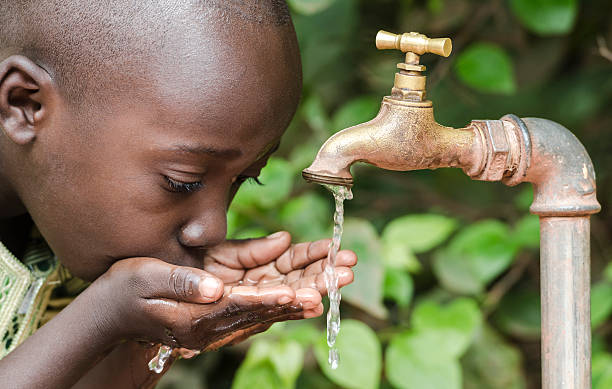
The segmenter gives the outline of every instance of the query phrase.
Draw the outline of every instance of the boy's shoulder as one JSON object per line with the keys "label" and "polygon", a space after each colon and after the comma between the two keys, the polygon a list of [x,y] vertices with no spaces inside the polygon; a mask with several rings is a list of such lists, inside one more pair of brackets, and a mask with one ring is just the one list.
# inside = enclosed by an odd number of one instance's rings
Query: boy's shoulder
{"label": "boy's shoulder", "polygon": [[[63,268],[38,231],[34,229],[21,261],[0,241],[0,359],[10,352],[72,300],[87,285],[77,286],[79,280],[72,278],[68,272]],[[59,296],[54,296],[54,290],[59,291]]]}

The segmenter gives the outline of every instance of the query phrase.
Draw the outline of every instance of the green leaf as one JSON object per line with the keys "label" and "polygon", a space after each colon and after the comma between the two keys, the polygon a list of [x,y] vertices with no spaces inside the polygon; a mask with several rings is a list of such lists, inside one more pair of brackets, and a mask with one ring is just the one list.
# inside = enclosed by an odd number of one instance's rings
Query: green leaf
{"label": "green leaf", "polygon": [[431,214],[422,214],[418,215],[408,215],[397,218],[388,223],[383,231],[382,236],[383,242],[393,244],[402,244],[414,253],[422,253],[430,250],[444,241],[457,228],[457,222],[453,219],[441,215]]}
{"label": "green leaf", "polygon": [[288,0],[287,2],[293,11],[305,15],[310,15],[318,13],[328,8],[335,0]]}
{"label": "green leaf", "polygon": [[421,264],[414,254],[406,245],[401,242],[395,242],[383,241],[382,251],[382,255],[385,266],[390,269],[395,269],[399,271],[405,270],[414,273],[419,272],[422,268]]}
{"label": "green leaf", "polygon": [[289,327],[285,336],[287,339],[296,341],[304,347],[309,346],[315,342],[319,340],[320,332],[315,326],[312,322],[306,321],[299,321],[296,323],[290,323]]}
{"label": "green leaf", "polygon": [[293,388],[302,368],[304,351],[298,342],[291,340],[283,340],[276,342],[263,338],[260,338],[251,345],[243,363],[238,370],[232,388],[249,388],[248,384],[255,384],[258,379],[262,386],[256,387],[287,388]]}
{"label": "green leaf", "polygon": [[249,365],[243,364],[240,367],[237,371],[232,384],[232,389],[250,389],[256,387],[256,388],[279,389],[288,389],[276,372],[276,370],[270,360],[266,359],[258,363]]}
{"label": "green leaf", "polygon": [[467,48],[460,54],[455,63],[454,69],[459,79],[467,85],[482,92],[505,94],[510,94],[515,92],[516,88],[512,61],[506,52],[500,47],[494,44],[481,42],[473,44]]}
{"label": "green leaf", "polygon": [[353,0],[335,0],[329,7],[315,14],[305,15],[296,12],[292,16],[302,56],[304,89],[312,89],[316,95],[324,84],[333,92],[338,91],[338,84],[351,73],[346,71],[345,57],[354,41],[354,35],[359,17],[357,8],[358,4]]}
{"label": "green leaf", "polygon": [[531,31],[537,34],[545,36],[565,34],[572,30],[576,16],[578,5],[576,0],[510,0],[510,8],[524,26]]}
{"label": "green leaf", "polygon": [[249,228],[241,230],[233,234],[232,238],[235,239],[251,239],[260,238],[268,235],[269,233],[270,232],[262,228],[256,227],[251,227],[253,228]]}
{"label": "green leaf", "polygon": [[302,369],[304,351],[301,345],[297,341],[285,340],[281,340],[274,348],[273,352],[269,357],[279,376],[287,388],[293,388],[298,377]]}
{"label": "green leaf", "polygon": [[237,229],[239,221],[239,217],[238,213],[233,210],[229,209],[226,215],[227,225],[227,230],[226,235],[228,238],[233,236],[233,235]]}
{"label": "green leaf", "polygon": [[259,179],[264,185],[261,186],[247,182],[242,185],[237,194],[232,204],[234,210],[240,212],[241,208],[248,208],[256,205],[266,209],[274,207],[287,198],[292,189],[293,173],[291,165],[283,159],[272,157],[267,164],[262,170]]}
{"label": "green leaf", "polygon": [[612,355],[606,352],[602,352],[593,355],[592,366],[592,389],[607,389],[612,388]]}
{"label": "green leaf", "polygon": [[310,241],[325,238],[329,225],[332,221],[332,209],[329,201],[314,193],[307,193],[294,198],[282,207],[279,215],[281,223],[293,234],[296,239],[301,240]]}
{"label": "green leaf", "polygon": [[329,350],[324,334],[316,345],[314,349],[316,359],[320,367],[326,376],[336,384],[349,389],[369,389],[378,388],[380,379],[382,359],[381,345],[375,333],[364,323],[354,320],[343,320],[336,344],[339,354],[339,364],[337,370],[332,370],[328,363],[328,354]]}
{"label": "green leaf", "polygon": [[393,338],[385,353],[385,369],[387,378],[395,388],[406,389],[461,389],[461,369],[458,361],[454,358],[450,357],[437,349],[439,344],[432,332],[422,333],[408,331]]}
{"label": "green leaf", "polygon": [[605,322],[609,318],[612,311],[612,284],[605,282],[600,282],[592,286],[591,293],[591,326],[594,328]]}
{"label": "green leaf", "polygon": [[330,130],[330,120],[327,115],[323,106],[323,104],[319,97],[315,96],[309,96],[302,105],[301,111],[306,121],[311,128],[322,135],[327,135]]}
{"label": "green leaf", "polygon": [[540,237],[539,233],[540,229],[539,217],[535,215],[526,215],[518,221],[514,227],[513,236],[515,242],[519,247],[538,248],[540,243]]}
{"label": "green leaf", "polygon": [[379,111],[381,102],[380,97],[374,96],[362,96],[349,101],[336,111],[332,118],[333,128],[334,132],[341,130],[348,127],[368,121],[374,118]]}
{"label": "green leaf", "polygon": [[444,6],[444,0],[427,0],[427,7],[429,11],[433,14],[439,14],[442,10]]}
{"label": "green leaf", "polygon": [[462,359],[463,370],[464,374],[463,389],[524,389],[526,385],[522,370],[522,356],[519,350],[507,342],[489,326],[485,326],[478,332],[474,342]]}
{"label": "green leaf", "polygon": [[319,141],[316,137],[310,137],[310,139],[304,142],[301,142],[294,146],[290,154],[290,162],[293,168],[295,179],[302,180],[301,171],[312,163],[315,158],[323,140]]}
{"label": "green leaf", "polygon": [[512,262],[518,246],[512,241],[507,225],[496,220],[485,220],[473,224],[461,230],[453,239],[446,248],[440,250],[435,254],[433,270],[443,286],[453,292],[473,294],[482,292],[487,284],[508,268]]}
{"label": "green leaf", "polygon": [[306,373],[302,373],[298,379],[296,389],[337,389],[337,386],[329,380],[321,373],[316,370],[310,370]]}
{"label": "green leaf", "polygon": [[384,297],[395,301],[399,306],[404,307],[409,305],[413,295],[414,288],[412,279],[408,273],[395,269],[386,269],[384,281]]}
{"label": "green leaf", "polygon": [[344,231],[342,241],[342,248],[352,250],[357,254],[358,262],[353,269],[355,276],[354,282],[342,289],[343,299],[360,308],[377,318],[386,318],[387,312],[382,302],[383,298],[383,275],[384,269],[381,257],[381,245],[377,232],[370,222],[364,219],[354,218],[346,218],[344,224]]}
{"label": "green leaf", "polygon": [[441,354],[452,357],[459,357],[467,350],[482,322],[482,315],[475,301],[467,298],[460,298],[444,306],[432,301],[426,301],[418,305],[415,309],[412,315],[412,324],[415,331],[421,334],[428,332],[433,334],[437,344],[436,351]]}
{"label": "green leaf", "polygon": [[521,289],[513,291],[505,296],[500,303],[499,307],[495,313],[493,318],[498,327],[505,333],[521,339],[532,340],[538,340],[540,335],[540,327],[541,323],[540,316],[540,297],[538,292],[528,290]]}

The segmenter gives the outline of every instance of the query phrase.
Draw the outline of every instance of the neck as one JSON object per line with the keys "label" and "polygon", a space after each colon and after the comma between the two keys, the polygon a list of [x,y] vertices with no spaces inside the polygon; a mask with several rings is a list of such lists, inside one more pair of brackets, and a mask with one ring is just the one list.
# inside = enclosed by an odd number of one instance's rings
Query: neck
{"label": "neck", "polygon": [[13,189],[11,184],[5,176],[4,176],[2,171],[0,169],[0,219],[6,219],[21,215],[27,213],[27,211],[23,204]]}

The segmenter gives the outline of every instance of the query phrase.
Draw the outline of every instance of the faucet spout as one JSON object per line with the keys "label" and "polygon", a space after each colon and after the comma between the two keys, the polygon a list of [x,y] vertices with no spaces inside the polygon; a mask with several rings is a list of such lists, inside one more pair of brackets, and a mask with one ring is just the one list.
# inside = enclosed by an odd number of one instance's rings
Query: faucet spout
{"label": "faucet spout", "polygon": [[302,172],[306,180],[314,182],[350,186],[354,183],[350,168],[355,162],[365,162],[383,169],[401,171],[425,169],[435,169],[441,167],[462,167],[467,173],[480,159],[479,142],[475,141],[475,133],[472,127],[460,129],[442,126],[435,121],[431,101],[409,101],[385,97],[378,115],[370,121],[340,131],[327,140],[321,148],[312,164]]}

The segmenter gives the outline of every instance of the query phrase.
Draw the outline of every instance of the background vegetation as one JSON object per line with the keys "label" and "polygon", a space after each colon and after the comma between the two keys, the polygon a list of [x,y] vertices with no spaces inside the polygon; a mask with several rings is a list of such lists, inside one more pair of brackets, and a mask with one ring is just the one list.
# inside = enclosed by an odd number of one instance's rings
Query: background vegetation
{"label": "background vegetation", "polygon": [[[538,220],[527,212],[533,195],[528,185],[509,188],[497,183],[472,182],[458,169],[404,173],[381,171],[368,166],[356,166],[354,200],[348,202],[343,247],[355,250],[359,256],[355,283],[343,290],[340,368],[333,372],[327,365],[323,318],[277,325],[245,344],[205,354],[192,361],[179,361],[163,381],[161,388],[275,388],[323,389],[330,388],[467,389],[536,388],[540,386]],[[608,206],[612,200],[611,152],[612,146],[612,55],[606,47],[612,47],[612,2],[605,0],[403,0],[290,0],[301,48],[304,72],[303,101],[280,150],[261,174],[262,187],[244,186],[229,211],[229,236],[236,238],[259,236],[287,228],[297,241],[331,237],[332,197],[323,188],[303,182],[299,172],[309,165],[322,142],[337,130],[373,118],[384,95],[389,94],[400,53],[376,51],[373,40],[379,28],[395,32],[417,31],[433,37],[453,37],[454,53],[447,59],[426,54],[421,60],[428,67],[429,98],[434,101],[438,122],[460,128],[473,119],[496,119],[507,113],[547,118],[562,123],[576,134],[590,152],[598,174],[598,196],[604,210],[592,220],[593,283],[592,304],[593,335],[593,376],[595,389],[612,388],[612,321],[612,264],[612,217]]]}

